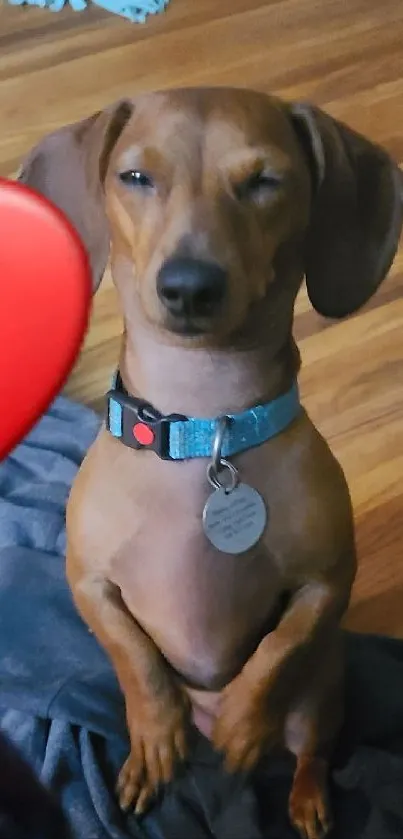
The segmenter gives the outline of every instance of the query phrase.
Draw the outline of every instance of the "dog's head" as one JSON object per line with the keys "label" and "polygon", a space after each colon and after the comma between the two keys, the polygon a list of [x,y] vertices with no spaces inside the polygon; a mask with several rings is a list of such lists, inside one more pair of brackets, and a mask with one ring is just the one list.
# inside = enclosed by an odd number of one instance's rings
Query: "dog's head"
{"label": "dog's head", "polygon": [[386,152],[314,107],[284,103],[256,92],[218,88],[160,92],[121,102],[77,124],[49,135],[31,152],[23,166],[20,179],[48,197],[64,211],[76,227],[90,254],[95,289],[101,280],[111,248],[112,269],[123,301],[124,314],[130,328],[131,313],[140,309],[150,323],[176,334],[183,343],[191,338],[205,341],[232,336],[263,309],[290,322],[295,297],[304,274],[310,299],[317,312],[329,317],[343,317],[359,309],[372,295],[389,270],[397,248],[402,224],[402,174]]}

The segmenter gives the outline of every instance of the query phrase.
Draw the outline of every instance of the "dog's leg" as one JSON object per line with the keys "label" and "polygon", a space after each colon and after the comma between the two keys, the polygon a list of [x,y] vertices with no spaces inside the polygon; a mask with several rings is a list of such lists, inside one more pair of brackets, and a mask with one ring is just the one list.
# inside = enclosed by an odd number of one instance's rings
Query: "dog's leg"
{"label": "dog's leg", "polygon": [[331,828],[331,812],[328,794],[328,772],[330,759],[343,722],[344,700],[344,672],[341,633],[335,632],[333,639],[323,650],[321,656],[310,671],[302,695],[286,717],[285,726],[285,745],[295,755],[297,762],[289,802],[289,813],[291,822],[304,839],[322,839]]}
{"label": "dog's leg", "polygon": [[284,731],[287,712],[303,694],[310,682],[310,674],[324,659],[329,648],[349,597],[338,588],[316,583],[306,586],[295,596],[275,631],[266,636],[239,675],[224,689],[218,718],[213,733],[213,741],[217,749],[224,753],[227,768],[231,771],[250,771],[269,746],[280,745],[284,742]]}
{"label": "dog's leg", "polygon": [[119,589],[107,580],[86,570],[70,548],[67,552],[67,575],[77,609],[110,657],[125,698],[127,720],[131,746],[130,754],[121,771],[117,785],[117,790],[121,807],[127,809],[134,804],[136,814],[141,814],[161,785],[170,781],[173,775],[176,762],[184,759],[186,751],[186,734],[189,716],[189,702],[177,683],[166,662],[152,640],[129,613],[121,597]]}

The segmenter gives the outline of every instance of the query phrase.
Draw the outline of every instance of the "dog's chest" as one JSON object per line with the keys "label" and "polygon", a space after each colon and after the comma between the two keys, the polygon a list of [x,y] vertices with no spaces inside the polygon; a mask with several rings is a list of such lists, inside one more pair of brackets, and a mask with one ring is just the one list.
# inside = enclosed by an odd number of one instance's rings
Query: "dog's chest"
{"label": "dog's chest", "polygon": [[268,509],[268,525],[263,537],[254,549],[236,556],[216,550],[205,536],[202,523],[204,505],[213,491],[206,480],[206,464],[193,462],[183,465],[164,463],[147,458],[139,469],[137,478],[123,495],[124,480],[120,480],[120,533],[110,564],[110,575],[119,588],[130,611],[156,642],[173,665],[198,683],[211,684],[225,672],[236,670],[250,654],[278,602],[284,583],[277,555],[270,550],[270,517],[273,511]]}

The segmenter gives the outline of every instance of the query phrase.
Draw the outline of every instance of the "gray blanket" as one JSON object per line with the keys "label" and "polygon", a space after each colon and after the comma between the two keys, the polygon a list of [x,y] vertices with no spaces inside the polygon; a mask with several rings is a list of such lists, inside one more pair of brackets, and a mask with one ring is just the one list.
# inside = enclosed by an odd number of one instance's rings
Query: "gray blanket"
{"label": "gray blanket", "polygon": [[[64,576],[65,504],[69,488],[84,454],[95,435],[100,421],[92,412],[60,397],[22,445],[0,467],[0,725],[41,780],[57,795],[67,815],[74,839],[281,839],[293,839],[294,835],[287,821],[286,804],[292,769],[292,759],[271,759],[247,781],[225,775],[220,759],[195,731],[191,761],[141,822],[120,813],[113,792],[116,775],[128,751],[123,699],[108,660],[75,612]],[[348,665],[347,720],[333,768],[332,793],[336,817],[335,837],[339,839],[400,839],[403,835],[403,644],[386,639],[345,635]],[[0,839],[12,839],[12,832],[0,814]]]}

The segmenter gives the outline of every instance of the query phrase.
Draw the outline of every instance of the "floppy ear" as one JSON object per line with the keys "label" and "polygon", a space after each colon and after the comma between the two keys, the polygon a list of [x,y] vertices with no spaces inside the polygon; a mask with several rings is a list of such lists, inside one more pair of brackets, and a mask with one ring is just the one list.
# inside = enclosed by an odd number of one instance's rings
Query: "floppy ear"
{"label": "floppy ear", "polygon": [[313,168],[316,191],[313,200],[310,225],[306,242],[305,271],[308,295],[314,308],[322,315],[332,318],[340,318],[355,312],[372,296],[389,271],[397,249],[403,220],[403,174],[385,151],[316,108],[303,105],[292,105],[291,113],[295,129]]}
{"label": "floppy ear", "polygon": [[67,126],[45,137],[31,151],[23,163],[17,179],[42,194],[56,205],[68,218],[75,228],[88,252],[93,278],[94,293],[101,282],[108,260],[110,240],[107,218],[104,210],[103,185],[111,152],[116,142],[132,113],[131,102],[123,101],[78,123]]}

